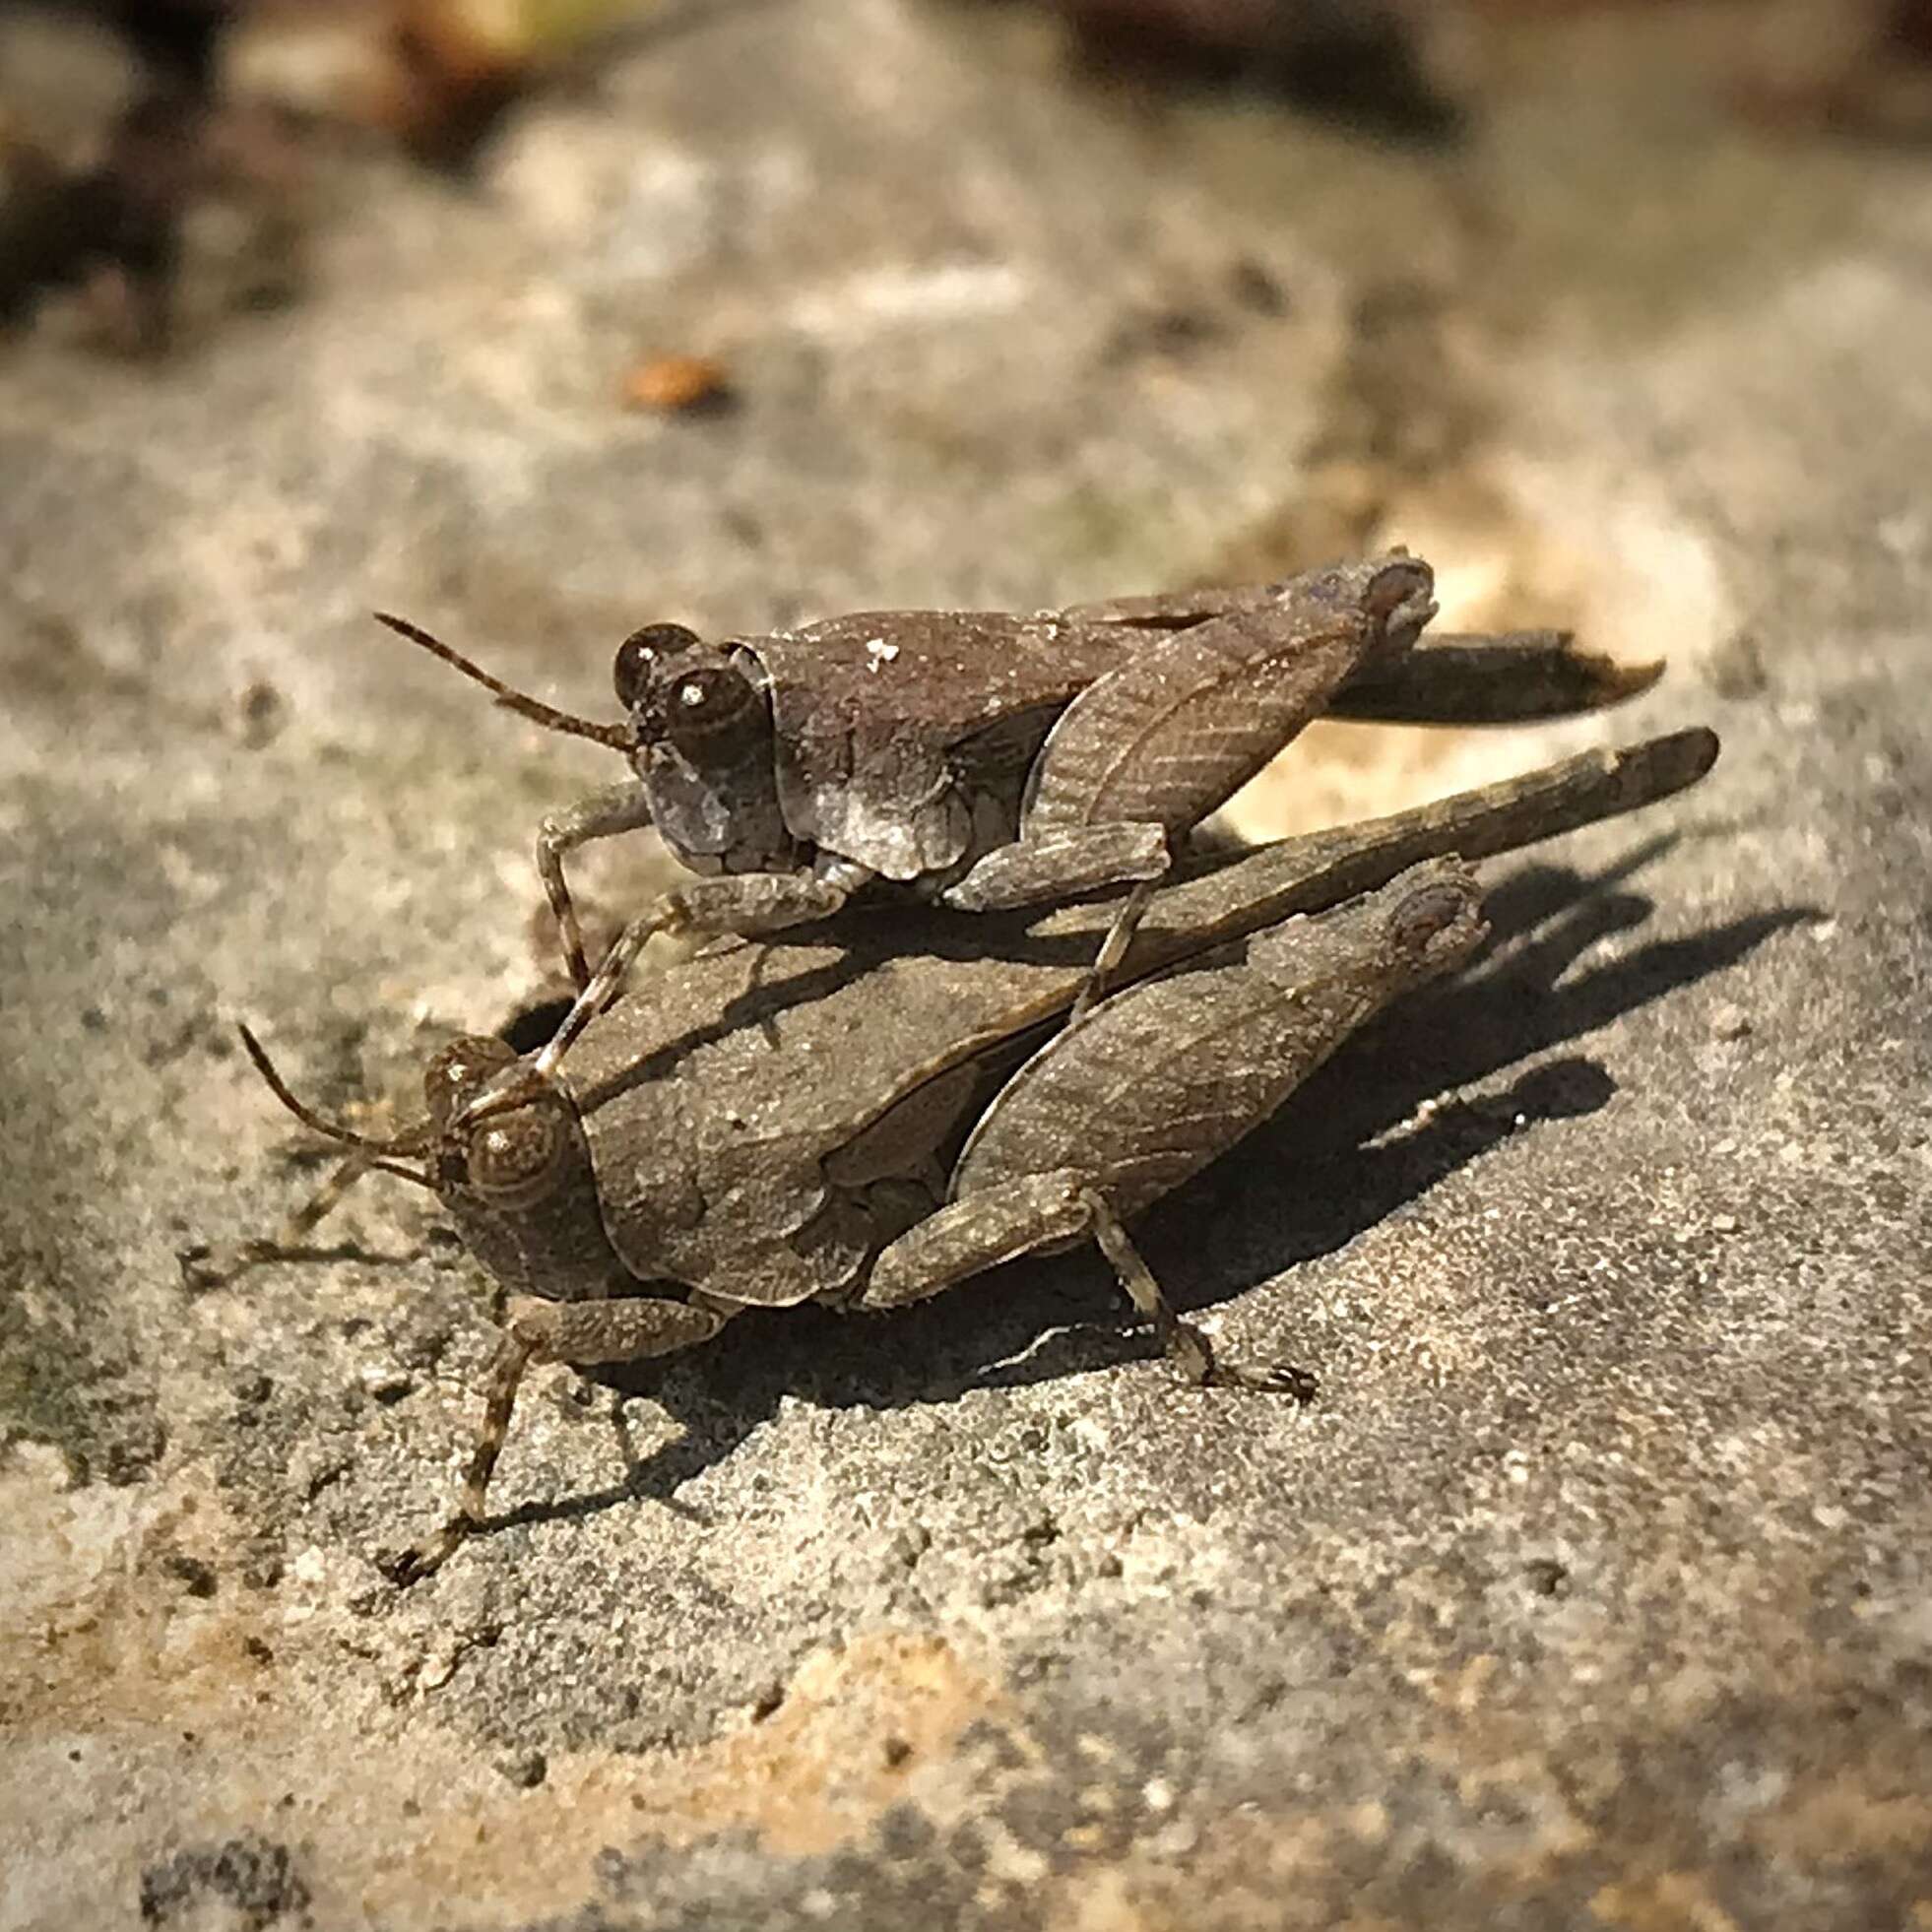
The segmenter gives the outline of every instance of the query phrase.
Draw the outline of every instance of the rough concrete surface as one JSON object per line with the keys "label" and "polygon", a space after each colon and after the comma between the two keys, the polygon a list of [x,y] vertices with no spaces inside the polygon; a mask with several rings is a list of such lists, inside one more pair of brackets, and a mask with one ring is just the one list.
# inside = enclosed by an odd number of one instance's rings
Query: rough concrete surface
{"label": "rough concrete surface", "polygon": [[[1750,133],[1706,89],[1691,11],[1661,9],[1509,41],[1461,150],[1383,150],[1239,96],[1158,101],[1080,84],[1031,20],[935,0],[723,8],[519,110],[465,183],[366,151],[332,159],[300,299],[131,367],[32,332],[0,360],[0,1014],[8,1087],[0,1214],[0,1925],[598,1927],[1809,1927],[1932,1926],[1932,1677],[1927,1071],[1932,179],[1912,155]],[[594,748],[547,740],[366,621],[401,608],[562,701],[601,711],[612,643],[646,616],[740,628],[861,604],[1063,602],[1395,541],[1440,563],[1448,619],[1564,621],[1672,673],[1631,711],[1567,729],[1456,738],[1325,727],[1239,805],[1249,831],[1406,802],[1587,743],[1708,721],[1726,745],[1714,775],[1673,805],[1491,868],[1497,943],[1469,979],[1400,1010],[1267,1131],[1143,1224],[1154,1265],[1219,1336],[1319,1369],[1315,1405],[1181,1392],[1086,1260],[1022,1265],[890,1320],[774,1314],[641,1381],[616,1429],[610,1391],[546,1370],[518,1414],[489,1533],[407,1594],[369,1561],[443,1507],[489,1349],[488,1291],[413,1191],[372,1182],[295,1257],[193,1293],[175,1252],[271,1228],[324,1170],[232,1043],[246,1013],[317,1104],[374,1122],[408,1107],[414,1066],[456,1028],[498,1025],[544,979],[528,835],[544,808],[616,773]],[[724,357],[741,404],[692,419],[623,413],[622,371],[658,349]],[[616,861],[584,870],[608,901],[644,889]]]}

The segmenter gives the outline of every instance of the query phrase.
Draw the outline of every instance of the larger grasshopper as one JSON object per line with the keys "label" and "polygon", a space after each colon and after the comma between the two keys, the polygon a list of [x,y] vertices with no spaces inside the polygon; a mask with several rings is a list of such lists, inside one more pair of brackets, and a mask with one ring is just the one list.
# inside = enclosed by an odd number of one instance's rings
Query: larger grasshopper
{"label": "larger grasshopper", "polygon": [[1483,935],[1477,887],[1463,863],[1641,805],[1695,782],[1715,758],[1716,739],[1697,730],[1612,753],[1597,752],[1408,812],[1272,845],[1159,888],[1120,967],[1125,989],[1026,1058],[1066,1016],[1116,908],[1088,903],[986,927],[968,951],[943,916],[912,912],[812,940],[728,944],[681,963],[593,1022],[563,1068],[533,1083],[530,1062],[490,1037],[459,1039],[427,1067],[424,1120],[393,1139],[372,1142],[319,1120],[290,1095],[250,1035],[248,1049],[279,1097],[308,1125],[357,1148],[354,1161],[406,1175],[439,1194],[471,1251],[509,1292],[506,1328],[459,1503],[444,1524],[395,1562],[399,1580],[435,1569],[478,1524],[523,1374],[533,1361],[608,1365],[708,1342],[742,1309],[818,1302],[869,1312],[921,1300],[1008,1257],[1092,1237],[1186,1377],[1264,1388],[1291,1385],[1276,1373],[1214,1361],[1203,1337],[1176,1318],[1122,1224],[1255,1128],[1353,1031],[1399,994],[1464,960]]}
{"label": "larger grasshopper", "polygon": [[[642,947],[658,933],[765,934],[831,917],[859,893],[876,901],[914,894],[968,913],[1012,910],[1165,875],[1176,839],[1199,823],[1320,714],[1410,721],[1499,722],[1590,709],[1645,687],[1661,667],[1622,668],[1547,631],[1448,639],[1413,649],[1436,609],[1430,565],[1399,551],[1257,586],[1127,599],[1028,616],[989,612],[871,612],[815,622],[792,632],[709,644],[677,624],[647,625],[617,648],[612,682],[627,719],[612,726],[562,713],[506,686],[417,626],[386,614],[381,620],[484,684],[522,715],[622,751],[634,775],[543,821],[537,860],[580,998],[537,1064],[547,1074],[582,1028],[614,995]],[[578,845],[651,824],[696,879],[668,893],[631,922],[592,976],[562,862]],[[1129,894],[1097,943],[1089,999],[1117,966],[1146,898]]]}

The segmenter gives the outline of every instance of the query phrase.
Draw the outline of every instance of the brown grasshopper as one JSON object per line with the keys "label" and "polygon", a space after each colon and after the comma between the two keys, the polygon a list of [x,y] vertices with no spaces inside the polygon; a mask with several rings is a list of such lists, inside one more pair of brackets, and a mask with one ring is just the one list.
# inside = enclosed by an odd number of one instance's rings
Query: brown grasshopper
{"label": "brown grasshopper", "polygon": [[818,939],[729,943],[682,962],[589,1025],[566,1064],[542,1080],[499,1039],[462,1038],[428,1065],[425,1120],[390,1140],[368,1140],[319,1119],[292,1097],[250,1035],[247,1048],[278,1097],[309,1127],[356,1148],[348,1166],[398,1172],[438,1193],[471,1250],[509,1293],[506,1330],[458,1507],[441,1527],[391,1565],[400,1581],[431,1571],[477,1526],[522,1376],[532,1361],[610,1365],[709,1341],[742,1308],[819,1302],[866,1312],[913,1303],[1007,1258],[1091,1236],[1190,1380],[1294,1389],[1295,1377],[1215,1362],[1202,1336],[1175,1317],[1122,1224],[1262,1123],[1313,1068],[1392,998],[1463,960],[1482,937],[1478,893],[1464,863],[1666,797],[1703,776],[1717,752],[1711,733],[1693,731],[1563,764],[1404,813],[1260,848],[1156,890],[1121,966],[1125,990],[1026,1058],[1067,1015],[1116,908],[1088,903],[988,925],[964,950],[947,920],[930,913],[880,917]]}
{"label": "brown grasshopper", "polygon": [[[536,1066],[547,1074],[656,933],[765,934],[833,916],[856,894],[930,898],[958,911],[1004,911],[1162,877],[1172,863],[1172,842],[1199,823],[1320,714],[1404,721],[1500,722],[1591,709],[1646,687],[1662,667],[1626,668],[1575,650],[1562,632],[1449,638],[1413,649],[1435,610],[1431,567],[1400,550],[1261,586],[1125,599],[1029,616],[974,612],[872,612],[823,620],[791,632],[710,644],[675,623],[642,627],[617,649],[612,680],[627,721],[610,726],[564,714],[508,687],[430,635],[393,615],[380,620],[475,678],[527,718],[623,751],[635,775],[543,820],[537,860],[580,998]],[[580,844],[652,824],[698,880],[668,893],[629,924],[592,977],[562,864]],[[1129,894],[1100,941],[1082,1007],[1118,964],[1146,894]]]}

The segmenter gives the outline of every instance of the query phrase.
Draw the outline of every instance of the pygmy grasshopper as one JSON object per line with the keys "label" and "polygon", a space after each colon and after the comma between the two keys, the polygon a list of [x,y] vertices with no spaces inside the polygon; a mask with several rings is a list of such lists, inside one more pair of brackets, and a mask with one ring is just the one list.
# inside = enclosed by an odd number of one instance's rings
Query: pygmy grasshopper
{"label": "pygmy grasshopper", "polygon": [[1088,903],[988,924],[965,951],[942,914],[885,915],[815,940],[726,943],[677,965],[590,1024],[563,1068],[541,1078],[501,1040],[468,1036],[437,1054],[424,1075],[426,1118],[391,1140],[368,1140],[319,1119],[291,1096],[250,1035],[249,1052],[278,1096],[311,1127],[356,1147],[349,1165],[401,1173],[439,1194],[473,1253],[509,1292],[506,1328],[458,1508],[440,1528],[393,1563],[400,1581],[433,1570],[478,1523],[523,1373],[533,1361],[608,1365],[709,1341],[740,1309],[815,1302],[866,1312],[921,1300],[1004,1259],[1092,1236],[1183,1373],[1193,1381],[1283,1387],[1293,1379],[1215,1362],[1202,1336],[1175,1317],[1122,1224],[1269,1118],[1306,1075],[1390,998],[1464,960],[1483,936],[1476,884],[1463,863],[1633,808],[1694,783],[1715,759],[1715,737],[1693,730],[1617,752],[1597,752],[1390,817],[1266,846],[1160,886],[1119,966],[1125,989],[1026,1058],[1066,1016],[1117,908]]}
{"label": "pygmy grasshopper", "polygon": [[[474,677],[525,717],[621,750],[635,776],[544,820],[537,860],[580,998],[535,1066],[545,1075],[618,988],[643,945],[659,932],[765,934],[831,917],[859,892],[875,901],[909,893],[971,913],[1009,910],[1162,877],[1173,863],[1172,842],[1203,820],[1320,714],[1409,721],[1500,722],[1591,709],[1647,686],[1661,667],[1624,667],[1575,650],[1561,632],[1449,638],[1412,649],[1435,610],[1431,567],[1399,550],[1264,585],[1119,600],[1028,616],[993,612],[871,612],[828,619],[789,632],[713,644],[673,623],[639,628],[617,649],[612,679],[626,722],[608,726],[557,711],[503,684],[417,626],[386,614],[380,620]],[[562,865],[577,845],[650,824],[698,879],[669,893],[631,922],[592,976]],[[1130,893],[1098,942],[1085,1005],[1117,966],[1146,898]]]}

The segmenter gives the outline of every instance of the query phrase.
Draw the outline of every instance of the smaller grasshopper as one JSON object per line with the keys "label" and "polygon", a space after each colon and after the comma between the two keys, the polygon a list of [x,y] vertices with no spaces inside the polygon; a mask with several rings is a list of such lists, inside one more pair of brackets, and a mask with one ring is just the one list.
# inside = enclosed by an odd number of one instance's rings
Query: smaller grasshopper
{"label": "smaller grasshopper", "polygon": [[509,1293],[506,1329],[458,1507],[441,1527],[390,1566],[400,1581],[434,1570],[478,1524],[523,1374],[533,1361],[609,1365],[709,1341],[743,1308],[816,1302],[867,1312],[922,1300],[1007,1258],[1092,1237],[1189,1380],[1296,1390],[1296,1375],[1215,1361],[1203,1337],[1174,1315],[1123,1224],[1261,1124],[1350,1034],[1397,996],[1464,960],[1482,937],[1478,891],[1463,862],[1633,808],[1696,782],[1717,753],[1713,736],[1697,730],[1567,763],[1373,822],[1278,843],[1160,887],[1121,966],[1125,989],[1033,1053],[1063,1022],[1116,909],[1101,902],[991,925],[962,952],[942,916],[904,914],[819,938],[717,946],[668,971],[588,1027],[565,1067],[542,1079],[501,1040],[465,1037],[436,1055],[424,1076],[426,1118],[392,1140],[372,1141],[319,1119],[292,1096],[250,1034],[243,1040],[276,1096],[309,1127],[356,1149],[344,1173],[374,1165],[436,1191],[472,1252]]}
{"label": "smaller grasshopper", "polygon": [[[987,612],[875,612],[825,619],[794,631],[711,644],[676,623],[639,628],[617,648],[612,680],[627,721],[610,726],[565,714],[512,689],[417,626],[385,614],[379,620],[475,678],[523,716],[622,751],[635,775],[543,821],[537,861],[580,998],[535,1067],[545,1075],[618,988],[649,937],[661,933],[766,934],[831,917],[862,891],[874,901],[908,893],[965,912],[1006,911],[1159,878],[1171,868],[1173,841],[1199,823],[1320,714],[1414,721],[1507,721],[1591,709],[1646,687],[1662,667],[1621,668],[1549,631],[1448,639],[1413,649],[1435,610],[1431,567],[1400,550],[1261,586],[1132,598],[1028,616]],[[583,843],[654,824],[678,861],[703,877],[669,893],[629,924],[592,976],[563,869],[564,856]],[[1127,896],[1099,944],[1082,1009],[1117,965],[1146,899],[1144,890]]]}

